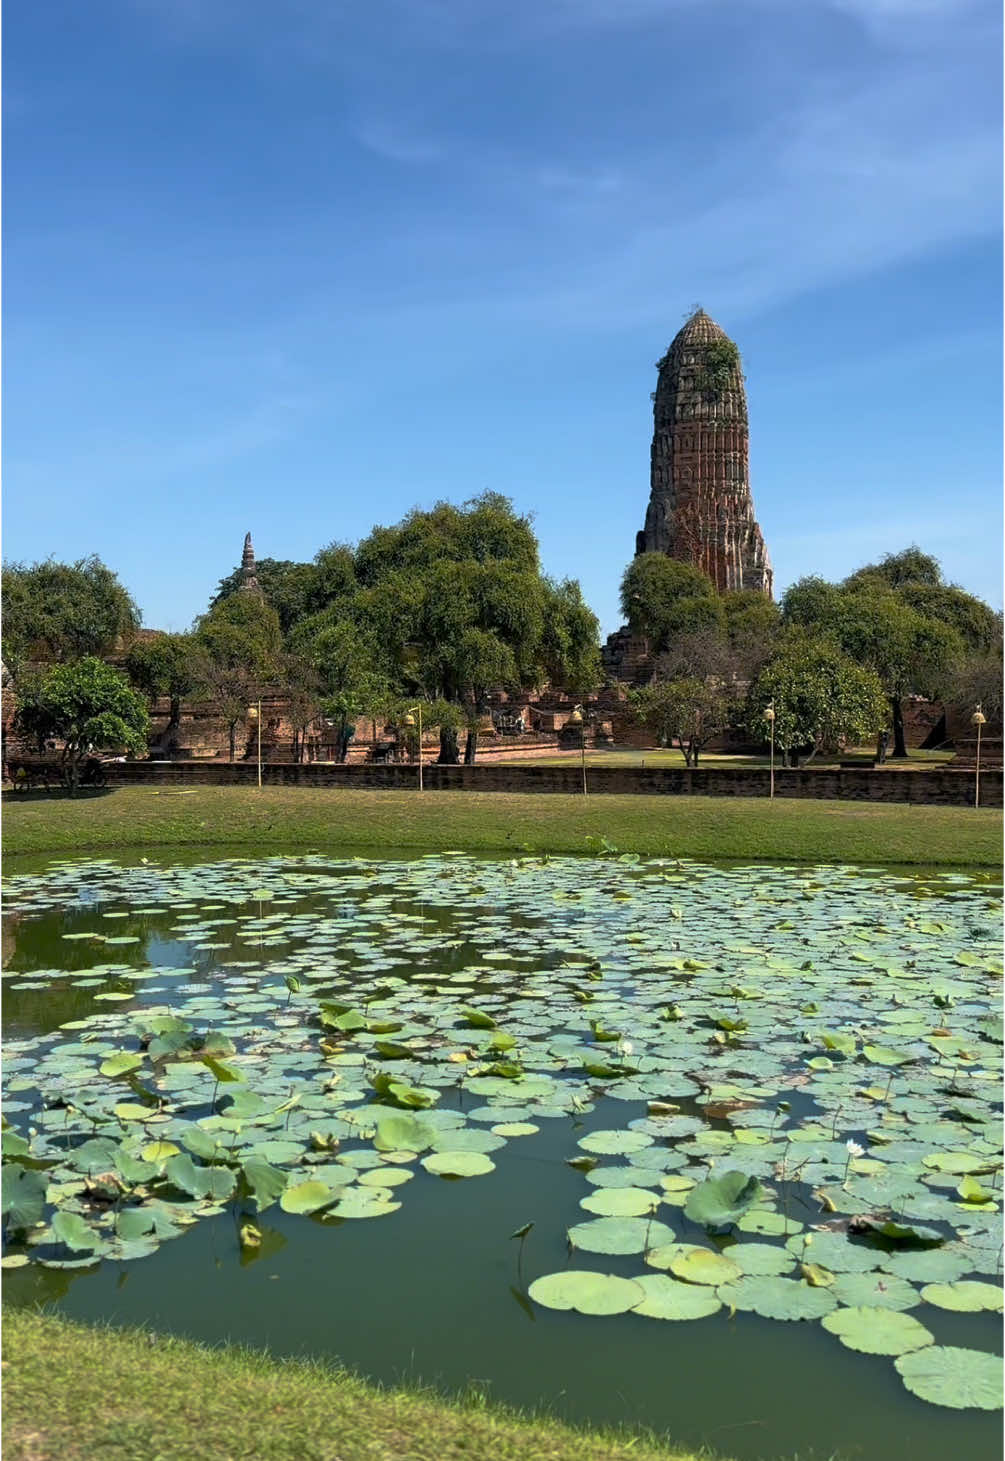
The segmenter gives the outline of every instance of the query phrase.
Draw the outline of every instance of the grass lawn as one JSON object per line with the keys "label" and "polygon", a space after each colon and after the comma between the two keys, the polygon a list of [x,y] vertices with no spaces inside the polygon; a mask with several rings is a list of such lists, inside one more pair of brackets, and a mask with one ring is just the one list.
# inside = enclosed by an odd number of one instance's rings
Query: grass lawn
{"label": "grass lawn", "polygon": [[454,849],[500,854],[524,852],[583,853],[597,849],[601,836],[621,852],[694,858],[996,867],[1001,865],[1002,812],[994,809],[947,808],[841,801],[707,797],[526,794],[355,790],[297,787],[213,787],[192,789],[139,786],[69,797],[41,792],[4,794],[3,845],[7,857],[30,853],[77,855],[118,850],[161,853],[183,846],[249,848],[264,852],[297,848],[372,855]]}
{"label": "grass lawn", "polygon": [[[649,748],[637,749],[587,750],[587,766],[640,766],[685,769],[684,755],[677,749]],[[741,768],[769,769],[771,757],[764,755],[701,753],[698,770]],[[885,771],[902,770],[918,771],[948,764],[953,760],[955,752],[911,750],[905,760],[888,760],[880,769]],[[508,764],[565,765],[571,760],[579,762],[582,752],[576,750],[544,754],[529,752],[523,755],[516,749],[499,754],[495,759]],[[864,768],[873,766],[876,748],[854,747],[845,750],[838,756],[815,756],[808,764],[812,769],[836,768],[843,762],[860,761]],[[783,769],[780,757],[776,762],[776,769]]]}
{"label": "grass lawn", "polygon": [[234,1348],[210,1350],[184,1341],[142,1332],[98,1329],[28,1312],[6,1310],[3,1322],[3,1461],[84,1461],[105,1456],[130,1461],[228,1461],[241,1456],[263,1461],[696,1461],[696,1452],[660,1446],[639,1437],[577,1430],[549,1421],[522,1417],[479,1399],[449,1403],[421,1391],[383,1390],[322,1364],[272,1360],[261,1354]]}

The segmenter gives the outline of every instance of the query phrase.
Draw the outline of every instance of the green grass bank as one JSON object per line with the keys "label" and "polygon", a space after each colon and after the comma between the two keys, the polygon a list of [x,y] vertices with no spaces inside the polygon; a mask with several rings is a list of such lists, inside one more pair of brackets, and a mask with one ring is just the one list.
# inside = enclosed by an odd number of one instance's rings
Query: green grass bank
{"label": "green grass bank", "polygon": [[113,851],[163,851],[188,846],[248,847],[261,851],[312,849],[367,855],[459,849],[487,854],[588,853],[604,838],[623,852],[702,859],[744,859],[896,865],[995,867],[1002,865],[1002,810],[836,801],[707,797],[580,796],[489,793],[356,790],[298,787],[210,787],[191,789],[136,786],[70,797],[43,792],[3,794],[3,852],[8,859],[23,854],[83,855]]}
{"label": "green grass bank", "polygon": [[123,1461],[231,1461],[248,1456],[260,1461],[698,1461],[699,1454],[635,1436],[575,1429],[548,1420],[523,1417],[479,1398],[448,1402],[422,1390],[384,1390],[321,1363],[273,1360],[263,1354],[236,1348],[212,1349],[142,1331],[95,1328],[29,1312],[3,1311],[3,1454],[6,1461],[83,1461],[110,1456]]}

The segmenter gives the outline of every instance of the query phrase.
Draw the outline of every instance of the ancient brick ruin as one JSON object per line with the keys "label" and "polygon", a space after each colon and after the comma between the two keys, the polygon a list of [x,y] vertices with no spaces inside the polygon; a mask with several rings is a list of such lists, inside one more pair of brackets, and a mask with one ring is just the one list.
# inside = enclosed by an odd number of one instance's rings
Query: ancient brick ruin
{"label": "ancient brick ruin", "polygon": [[755,520],[749,480],[748,421],[746,397],[737,349],[715,322],[700,308],[677,334],[660,363],[654,402],[654,432],[651,450],[651,495],[643,530],[637,536],[636,553],[659,552],[691,563],[705,572],[721,592],[747,588],[772,595],[772,571],[761,531]]}

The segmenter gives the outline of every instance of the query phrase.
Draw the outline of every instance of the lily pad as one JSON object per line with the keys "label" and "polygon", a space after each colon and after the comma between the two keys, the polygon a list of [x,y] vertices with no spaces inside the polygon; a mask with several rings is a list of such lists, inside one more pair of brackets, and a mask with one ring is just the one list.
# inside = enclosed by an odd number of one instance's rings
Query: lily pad
{"label": "lily pad", "polygon": [[570,1310],[589,1315],[609,1315],[627,1312],[643,1302],[646,1296],[640,1284],[630,1279],[583,1270],[570,1270],[546,1275],[535,1280],[527,1290],[531,1299],[545,1307],[560,1310]]}
{"label": "lily pad", "polygon": [[292,1214],[309,1214],[330,1206],[336,1199],[338,1193],[321,1182],[312,1180],[288,1187],[284,1190],[280,1199],[280,1205],[283,1210]]}
{"label": "lily pad", "polygon": [[422,1165],[428,1172],[445,1177],[464,1178],[487,1174],[495,1169],[495,1163],[482,1152],[448,1150],[435,1152],[422,1159]]}
{"label": "lily pad", "polygon": [[849,1308],[841,1308],[823,1317],[822,1326],[837,1336],[846,1347],[866,1353],[896,1356],[933,1344],[935,1338],[926,1327],[909,1314],[878,1306],[858,1306]]}
{"label": "lily pad", "polygon": [[674,1235],[670,1228],[659,1222],[636,1218],[602,1217],[573,1226],[568,1231],[568,1238],[573,1247],[586,1251],[605,1254],[635,1254],[672,1242]]}
{"label": "lily pad", "polygon": [[767,1318],[790,1321],[820,1318],[837,1307],[837,1302],[829,1288],[812,1286],[800,1280],[785,1277],[752,1275],[742,1277],[717,1289],[718,1296],[724,1304],[736,1309],[753,1311]]}
{"label": "lily pad", "polygon": [[933,1345],[895,1359],[895,1366],[907,1389],[920,1398],[933,1404],[955,1409],[997,1410],[1003,1407],[1003,1371],[1000,1357],[984,1352],[955,1347]]}
{"label": "lily pad", "polygon": [[653,1211],[659,1206],[659,1195],[649,1190],[633,1187],[603,1187],[580,1200],[580,1206],[592,1213],[602,1216],[623,1217],[640,1216]]}
{"label": "lily pad", "polygon": [[710,1316],[722,1309],[721,1301],[712,1289],[689,1283],[677,1281],[661,1274],[635,1276],[632,1282],[644,1290],[645,1298],[642,1303],[635,1305],[633,1312],[651,1318],[672,1321],[694,1320]]}
{"label": "lily pad", "polygon": [[738,1279],[742,1272],[740,1266],[728,1257],[715,1251],[696,1248],[679,1255],[670,1262],[670,1270],[675,1276],[690,1283],[716,1286]]}
{"label": "lily pad", "polygon": [[627,1130],[611,1130],[607,1131],[596,1131],[581,1139],[578,1144],[583,1150],[600,1155],[621,1155],[642,1150],[653,1145],[653,1137],[643,1132]]}
{"label": "lily pad", "polygon": [[959,1312],[1001,1311],[1003,1307],[1003,1291],[1000,1285],[974,1280],[961,1280],[953,1282],[929,1284],[922,1288],[920,1297],[925,1301],[943,1309]]}

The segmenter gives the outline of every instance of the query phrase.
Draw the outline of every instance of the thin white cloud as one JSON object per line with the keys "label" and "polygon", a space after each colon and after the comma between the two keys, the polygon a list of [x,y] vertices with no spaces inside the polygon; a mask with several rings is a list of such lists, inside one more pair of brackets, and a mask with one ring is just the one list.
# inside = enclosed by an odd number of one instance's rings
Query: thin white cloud
{"label": "thin white cloud", "polygon": [[404,164],[426,164],[440,161],[446,156],[448,149],[443,143],[421,133],[417,128],[413,129],[401,121],[393,121],[388,117],[380,118],[374,117],[358,123],[353,129],[356,139],[369,151],[386,160]]}

